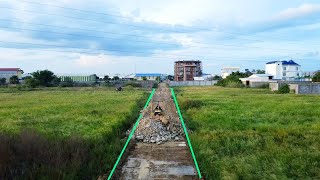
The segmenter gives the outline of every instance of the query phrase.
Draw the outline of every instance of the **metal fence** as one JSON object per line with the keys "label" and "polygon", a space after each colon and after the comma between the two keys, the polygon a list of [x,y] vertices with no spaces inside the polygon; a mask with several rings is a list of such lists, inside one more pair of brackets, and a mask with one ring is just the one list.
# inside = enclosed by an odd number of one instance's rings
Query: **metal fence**
{"label": "metal fence", "polygon": [[216,81],[170,81],[169,84],[169,86],[212,86],[216,84],[218,82]]}

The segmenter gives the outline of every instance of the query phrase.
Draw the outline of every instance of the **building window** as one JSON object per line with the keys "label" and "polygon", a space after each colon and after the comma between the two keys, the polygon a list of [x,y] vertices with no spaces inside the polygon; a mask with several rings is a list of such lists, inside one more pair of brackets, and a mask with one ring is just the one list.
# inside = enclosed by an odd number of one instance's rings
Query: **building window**
{"label": "building window", "polygon": [[283,73],[283,76],[286,76],[286,73]]}
{"label": "building window", "polygon": [[296,70],[299,70],[298,66],[297,68],[296,66]]}
{"label": "building window", "polygon": [[286,69],[286,67],[283,67],[284,72]]}
{"label": "building window", "polygon": [[297,74],[298,78],[300,75],[298,72]]}

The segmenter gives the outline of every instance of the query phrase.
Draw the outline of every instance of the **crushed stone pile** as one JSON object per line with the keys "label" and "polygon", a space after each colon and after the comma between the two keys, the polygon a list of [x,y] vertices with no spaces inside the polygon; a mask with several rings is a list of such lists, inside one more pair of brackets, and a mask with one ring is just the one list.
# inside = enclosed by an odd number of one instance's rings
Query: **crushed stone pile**
{"label": "crushed stone pile", "polygon": [[143,120],[142,118],[135,132],[135,136],[134,137],[137,141],[147,143],[154,143],[161,144],[162,142],[171,141],[177,141],[181,140],[184,136],[184,133],[180,123],[172,123],[165,124],[158,120],[144,118]]}

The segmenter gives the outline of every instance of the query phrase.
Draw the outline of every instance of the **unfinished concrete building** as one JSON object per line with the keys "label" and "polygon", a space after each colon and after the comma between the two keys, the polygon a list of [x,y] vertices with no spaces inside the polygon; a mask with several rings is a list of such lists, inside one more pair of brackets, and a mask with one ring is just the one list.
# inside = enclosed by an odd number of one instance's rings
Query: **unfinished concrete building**
{"label": "unfinished concrete building", "polygon": [[182,61],[177,61],[175,62],[174,71],[174,80],[177,81],[193,81],[194,79],[194,77],[198,77],[202,76],[202,62],[198,60],[184,60]]}

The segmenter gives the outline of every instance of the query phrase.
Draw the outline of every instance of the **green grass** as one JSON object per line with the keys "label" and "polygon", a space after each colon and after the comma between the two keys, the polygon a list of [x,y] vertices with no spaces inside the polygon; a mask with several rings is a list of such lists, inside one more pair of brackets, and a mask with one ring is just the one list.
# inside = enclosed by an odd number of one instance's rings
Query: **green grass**
{"label": "green grass", "polygon": [[198,161],[201,170],[207,179],[320,179],[320,96],[314,95],[273,94],[269,90],[257,89],[245,89],[210,87],[187,87],[177,89],[178,93],[178,100],[188,127],[194,131],[190,135]]}
{"label": "green grass", "polygon": [[[6,152],[10,159],[9,161],[0,160],[4,169],[0,169],[0,176],[9,177],[31,178],[31,179],[39,177],[46,179],[51,177],[58,177],[64,179],[96,179],[98,176],[108,172],[112,167],[117,157],[120,152],[125,140],[123,139],[125,130],[129,128],[139,115],[139,111],[143,106],[149,95],[141,90],[126,90],[122,92],[117,92],[113,89],[103,88],[79,88],[77,89],[54,89],[30,91],[0,92],[0,141],[7,145],[0,150]],[[20,172],[15,175],[10,175],[8,168],[16,169]],[[42,151],[46,151],[45,157],[41,156]],[[4,170],[8,174],[1,174]],[[27,146],[20,149],[19,146]],[[17,160],[21,163],[13,162],[11,162]],[[39,154],[32,154],[37,151]],[[27,157],[29,152],[30,158]]]}

